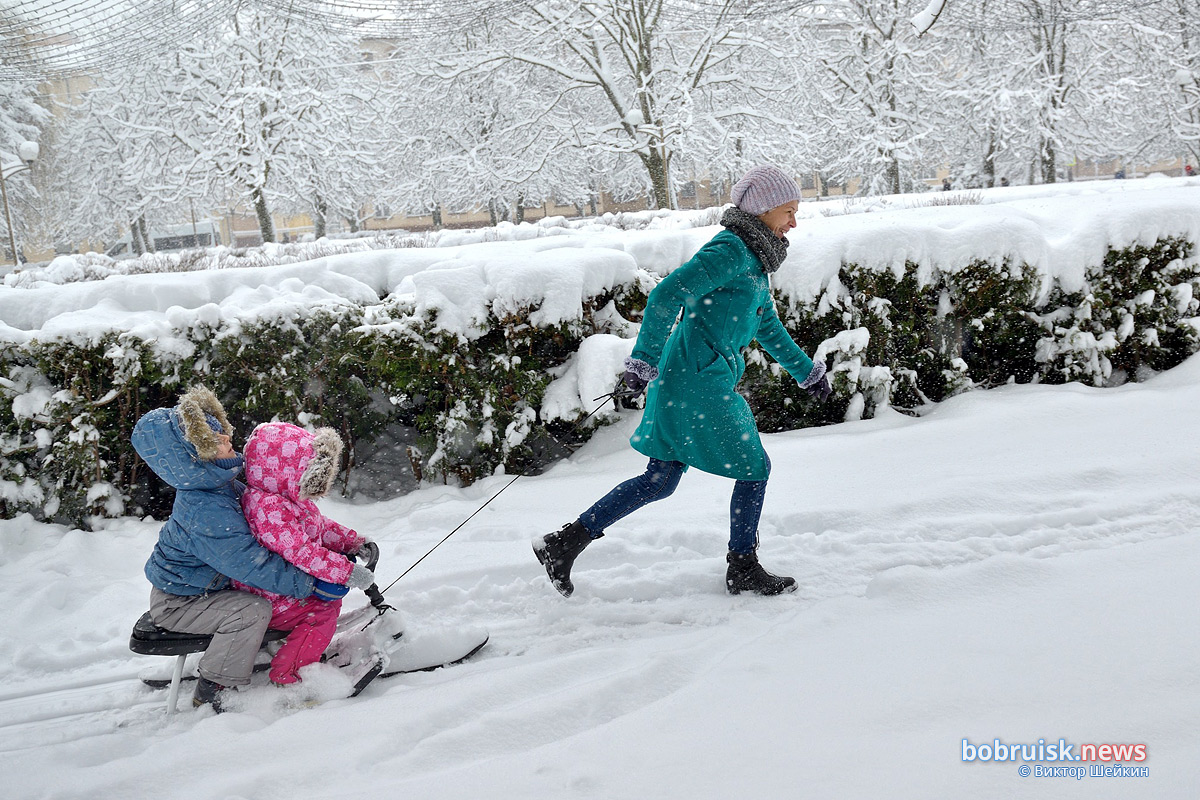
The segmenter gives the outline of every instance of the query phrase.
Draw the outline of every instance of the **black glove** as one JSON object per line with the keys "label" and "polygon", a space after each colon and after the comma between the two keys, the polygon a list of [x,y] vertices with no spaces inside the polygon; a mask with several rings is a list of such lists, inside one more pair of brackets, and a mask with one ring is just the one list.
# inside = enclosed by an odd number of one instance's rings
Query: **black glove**
{"label": "black glove", "polygon": [[635,397],[640,396],[646,389],[648,382],[632,370],[628,370],[624,373],[623,382],[627,392],[630,396]]}
{"label": "black glove", "polygon": [[628,399],[639,397],[646,389],[650,381],[657,377],[657,369],[643,361],[633,357],[626,357],[624,362],[625,372],[622,381],[626,389],[624,396]]}
{"label": "black glove", "polygon": [[818,360],[814,362],[812,370],[804,382],[800,383],[800,387],[821,403],[828,400],[832,393],[832,389],[826,373],[824,361]]}
{"label": "black glove", "polygon": [[823,403],[828,400],[832,393],[832,389],[827,376],[822,375],[819,381],[811,385],[802,388],[818,401]]}

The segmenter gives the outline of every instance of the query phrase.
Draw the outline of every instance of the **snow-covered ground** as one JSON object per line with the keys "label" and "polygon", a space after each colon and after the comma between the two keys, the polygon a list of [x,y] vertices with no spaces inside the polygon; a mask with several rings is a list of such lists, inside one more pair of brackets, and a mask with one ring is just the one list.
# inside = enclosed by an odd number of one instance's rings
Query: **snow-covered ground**
{"label": "snow-covered ground", "polygon": [[[496,798],[714,798],[747,797],[898,798],[1194,797],[1200,785],[1200,645],[1197,641],[1200,481],[1194,444],[1200,437],[1200,357],[1144,383],[1116,388],[1013,386],[955,397],[919,419],[892,413],[870,420],[765,437],[775,466],[762,526],[764,564],[798,578],[799,592],[779,598],[728,597],[722,586],[729,481],[691,471],[673,497],[622,521],[579,559],[573,598],[556,595],[530,552],[529,538],[557,527],[643,463],[624,442],[635,420],[629,416],[543,476],[520,479],[386,595],[405,612],[410,628],[483,624],[492,641],[472,662],[448,669],[375,683],[360,697],[296,711],[265,703],[242,713],[183,712],[167,718],[163,693],[141,687],[138,671],[163,660],[127,652],[128,629],[148,603],[141,567],[159,527],[151,521],[122,520],[92,534],[18,519],[0,522],[0,766],[6,798]],[[394,501],[367,505],[325,502],[325,512],[375,537],[382,545],[380,581],[389,582],[511,479],[500,476],[467,488],[427,488]],[[973,745],[1058,743],[1146,744],[1146,777],[1036,777],[1057,762],[963,763],[964,738]]]}

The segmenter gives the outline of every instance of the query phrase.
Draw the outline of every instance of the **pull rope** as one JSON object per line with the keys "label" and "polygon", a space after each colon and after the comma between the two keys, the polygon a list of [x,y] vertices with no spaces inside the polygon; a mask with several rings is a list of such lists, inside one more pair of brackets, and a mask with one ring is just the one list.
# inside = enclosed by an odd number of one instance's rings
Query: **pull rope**
{"label": "pull rope", "polygon": [[[522,470],[471,514],[459,524],[415,562],[381,592],[385,592],[390,589],[463,527],[472,519],[518,480],[526,475],[526,470]],[[576,430],[595,414],[607,405],[608,400],[616,401],[620,399],[633,398],[641,394],[629,390],[615,389],[614,391],[593,399],[593,402],[605,401],[572,426]]]}

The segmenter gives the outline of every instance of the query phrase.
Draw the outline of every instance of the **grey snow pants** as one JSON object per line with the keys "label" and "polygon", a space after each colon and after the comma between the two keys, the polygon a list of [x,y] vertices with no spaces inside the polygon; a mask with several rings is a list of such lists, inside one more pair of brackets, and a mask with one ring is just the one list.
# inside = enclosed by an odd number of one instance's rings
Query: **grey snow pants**
{"label": "grey snow pants", "polygon": [[150,599],[150,615],[155,624],[168,630],[184,633],[213,634],[213,639],[199,662],[198,669],[200,676],[223,686],[245,685],[250,682],[254,661],[272,616],[272,605],[267,599],[250,593],[230,589],[196,596],[181,596],[169,594],[152,587]]}

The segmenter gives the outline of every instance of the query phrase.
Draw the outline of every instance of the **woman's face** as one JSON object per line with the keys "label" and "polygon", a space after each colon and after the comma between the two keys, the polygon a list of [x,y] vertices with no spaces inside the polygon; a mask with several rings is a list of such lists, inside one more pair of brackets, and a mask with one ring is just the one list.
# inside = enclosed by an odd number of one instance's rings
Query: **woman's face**
{"label": "woman's face", "polygon": [[757,216],[778,238],[783,238],[787,232],[796,226],[795,215],[798,209],[798,201],[791,201]]}

